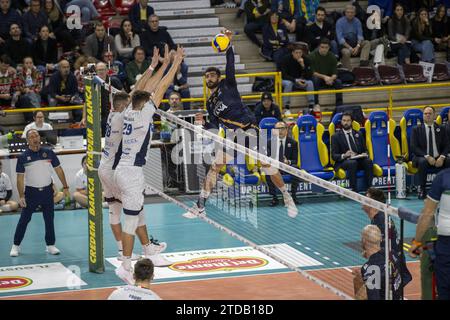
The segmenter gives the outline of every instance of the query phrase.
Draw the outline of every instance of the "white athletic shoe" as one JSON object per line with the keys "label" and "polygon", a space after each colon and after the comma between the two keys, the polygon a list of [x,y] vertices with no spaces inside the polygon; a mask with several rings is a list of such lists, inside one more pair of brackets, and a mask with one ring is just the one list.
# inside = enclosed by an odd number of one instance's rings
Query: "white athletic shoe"
{"label": "white athletic shoe", "polygon": [[174,263],[170,261],[165,258],[161,255],[159,254],[155,254],[157,255],[146,256],[144,257],[150,259],[153,263],[155,267],[167,267],[173,264]]}
{"label": "white athletic shoe", "polygon": [[199,208],[197,204],[194,204],[192,208],[181,216],[190,219],[195,219],[199,217],[200,216],[205,216],[206,214],[206,212],[205,207],[201,208]]}
{"label": "white athletic shoe", "polygon": [[291,196],[292,195],[287,194],[284,198],[285,207],[287,207],[289,217],[294,218],[298,215],[298,210]]}
{"label": "white athletic shoe", "polygon": [[15,257],[19,256],[20,252],[20,247],[21,246],[13,245],[11,249],[10,254],[11,257]]}
{"label": "white athletic shoe", "polygon": [[143,255],[146,256],[151,256],[156,255],[165,251],[167,247],[167,243],[163,242],[159,242],[159,241],[152,238],[151,240],[150,238],[150,244],[147,246],[143,247]]}
{"label": "white athletic shoe", "polygon": [[115,270],[116,275],[125,282],[130,285],[134,285],[135,281],[133,275],[133,271],[131,270],[127,270],[121,265],[120,267]]}
{"label": "white athletic shoe", "polygon": [[[123,261],[124,259],[123,252],[121,251],[119,251],[117,256],[117,260],[119,261]],[[140,259],[141,256],[138,255],[133,253],[131,257],[132,262],[133,261],[137,261],[136,260]]]}
{"label": "white athletic shoe", "polygon": [[46,252],[47,252],[53,255],[58,255],[60,254],[60,250],[56,247],[53,245],[51,246],[47,246],[46,248]]}

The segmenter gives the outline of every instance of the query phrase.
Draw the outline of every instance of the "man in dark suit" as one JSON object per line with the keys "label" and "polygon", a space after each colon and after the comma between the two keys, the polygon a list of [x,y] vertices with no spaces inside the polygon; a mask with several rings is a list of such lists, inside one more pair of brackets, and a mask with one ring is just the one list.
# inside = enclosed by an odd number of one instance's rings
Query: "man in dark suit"
{"label": "man in dark suit", "polygon": [[331,143],[332,157],[335,162],[334,166],[336,171],[340,168],[346,170],[350,183],[350,188],[355,191],[357,186],[357,170],[364,170],[366,179],[367,187],[371,187],[373,176],[373,162],[369,159],[364,137],[360,132],[352,129],[352,124],[353,118],[351,113],[344,113],[341,121],[342,129],[332,136]]}
{"label": "man in dark suit", "polygon": [[[297,167],[298,157],[298,143],[293,139],[288,136],[288,128],[286,123],[282,121],[276,123],[272,136],[272,140],[276,140],[275,146],[277,146],[275,155],[271,152],[271,157],[276,157],[279,161],[294,167]],[[269,188],[269,194],[272,195],[271,207],[277,206],[279,203],[276,192],[276,188],[271,179],[267,179],[267,184]],[[291,192],[292,198],[295,204],[300,204],[296,197],[296,193],[299,183],[299,179],[292,175]],[[269,151],[270,149],[270,141],[269,143]]]}
{"label": "man in dark suit", "polygon": [[[450,109],[449,109],[447,117],[447,123],[445,127],[446,134],[447,144],[450,145],[450,114]],[[448,154],[450,157],[450,146],[449,147],[449,154]]]}
{"label": "man in dark suit", "polygon": [[426,181],[427,173],[430,168],[437,168],[441,169],[450,167],[450,159],[448,156],[450,145],[447,140],[444,127],[436,124],[435,122],[435,109],[429,106],[424,109],[423,118],[424,116],[424,125],[419,125],[413,128],[411,139],[411,150],[413,166],[418,168],[419,189],[418,194],[418,199],[425,199],[426,195]]}
{"label": "man in dark suit", "polygon": [[133,26],[133,30],[138,34],[142,33],[148,28],[147,23],[149,17],[155,13],[153,8],[148,4],[149,0],[138,0],[130,9],[129,14],[129,18]]}

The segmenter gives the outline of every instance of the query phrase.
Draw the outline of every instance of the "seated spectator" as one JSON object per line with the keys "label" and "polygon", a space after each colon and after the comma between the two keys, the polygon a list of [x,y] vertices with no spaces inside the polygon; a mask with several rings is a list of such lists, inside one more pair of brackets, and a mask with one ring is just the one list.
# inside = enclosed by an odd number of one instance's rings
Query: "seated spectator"
{"label": "seated spectator", "polygon": [[398,56],[398,64],[402,65],[410,63],[411,49],[410,39],[411,27],[410,22],[405,15],[403,6],[399,4],[396,4],[393,16],[389,19],[388,24],[388,38],[391,43],[391,52]]}
{"label": "seated spectator", "polygon": [[163,110],[169,112],[174,112],[184,110],[183,105],[181,102],[181,97],[180,93],[176,91],[172,91],[168,96],[168,104],[165,106]]}
{"label": "seated spectator", "polygon": [[446,8],[445,5],[440,5],[437,9],[436,14],[432,20],[433,41],[434,41],[436,51],[446,51],[449,55],[450,39],[450,20],[447,16]]}
{"label": "seated spectator", "polygon": [[331,138],[331,154],[335,163],[334,167],[336,172],[341,168],[346,170],[350,185],[350,189],[357,192],[357,170],[364,170],[367,188],[371,188],[373,177],[373,162],[369,159],[364,137],[360,131],[356,131],[352,129],[352,124],[353,118],[351,113],[344,113],[341,121],[342,129],[335,133]]}
{"label": "seated spectator", "polygon": [[34,122],[29,123],[24,129],[22,134],[22,138],[26,138],[26,133],[31,129],[39,130],[37,131],[53,130],[53,128],[51,124],[45,122],[45,116],[43,111],[34,111],[32,114],[34,121]]}
{"label": "seated spectator", "polygon": [[55,38],[58,42],[62,44],[63,52],[68,52],[73,50],[76,46],[74,35],[79,31],[77,30],[69,30],[66,23],[64,15],[63,15],[55,4],[54,0],[44,0],[44,10],[48,18],[48,24],[50,32],[50,38]]}
{"label": "seated spectator", "polygon": [[436,124],[435,122],[435,111],[433,107],[429,106],[424,109],[423,118],[425,124],[414,127],[412,131],[410,144],[413,166],[418,168],[417,177],[418,175],[419,184],[418,199],[425,199],[426,195],[426,183],[428,170],[432,168],[441,169],[450,167],[450,159],[448,156],[450,145],[449,141],[446,137],[445,128]]}
{"label": "seated spectator", "polygon": [[81,67],[85,68],[90,64],[96,64],[97,60],[93,57],[87,57],[83,55],[84,56],[81,56],[75,61],[74,66],[74,70],[75,68],[74,74],[77,80],[78,88],[78,90],[81,96],[83,96],[85,90],[84,89],[84,80],[83,76],[81,72]]}
{"label": "seated spectator", "polygon": [[[288,126],[284,121],[280,121],[275,124],[272,135],[271,139],[277,141],[274,141],[274,145],[276,146],[276,150],[270,150],[270,147],[273,143],[269,143],[269,150],[272,158],[276,159],[281,162],[294,167],[297,167],[298,157],[298,142],[288,136]],[[272,200],[269,206],[274,207],[278,205],[279,201],[277,197],[277,189],[273,183],[271,179],[267,179],[267,184],[269,189],[269,193],[272,197]],[[296,194],[299,183],[299,179],[292,175],[291,194],[292,198],[295,204],[299,204],[299,201],[297,199]]]}
{"label": "seated spectator", "polygon": [[[362,25],[359,19],[355,17],[356,10],[353,5],[347,5],[345,9],[345,16],[339,18],[336,24],[336,36],[342,55],[342,65],[349,70],[351,70],[351,62],[350,58],[353,57],[360,56],[360,66],[369,66],[369,59],[370,51],[380,45],[381,47],[376,49],[382,51],[384,54],[384,48],[382,44],[380,44],[380,39],[376,39],[369,41],[364,39]],[[383,53],[380,58],[376,54],[376,58],[374,62],[376,65],[382,62],[384,58]]]}
{"label": "seated spectator", "polygon": [[139,35],[135,33],[132,27],[131,21],[128,19],[124,19],[121,24],[120,31],[115,37],[115,44],[117,51],[118,55],[118,59],[125,63],[129,62],[132,58],[132,53],[135,47],[140,46],[140,39]]}
{"label": "seated spectator", "polygon": [[270,2],[267,0],[261,1],[247,1],[244,6],[244,8],[246,15],[246,23],[244,27],[244,31],[248,38],[261,49],[262,43],[256,36],[256,32],[263,30],[264,25],[268,23],[269,19],[270,7]]}
{"label": "seated spectator", "polygon": [[321,39],[326,38],[330,39],[330,44],[331,50],[333,54],[337,57],[339,56],[338,52],[338,48],[337,44],[335,40],[331,40],[335,38],[334,34],[334,30],[332,25],[326,21],[326,10],[322,7],[318,7],[316,11],[315,19],[314,23],[306,28],[306,40],[309,46],[310,51],[314,51],[319,47]]}
{"label": "seated spectator", "polygon": [[1,160],[0,162],[0,214],[6,212],[17,211],[18,207],[18,203],[12,200],[10,200],[12,196],[12,186],[10,178],[7,174],[2,171],[2,168],[3,164]]}
{"label": "seated spectator", "polygon": [[139,46],[134,49],[133,54],[134,59],[126,65],[127,81],[128,85],[132,88],[136,82],[144,72],[148,69],[150,65],[150,61],[147,60],[145,54],[145,48]]}
{"label": "seated spectator", "polygon": [[[106,131],[106,127],[108,115],[111,108],[110,103],[110,92],[103,87],[101,89],[101,118],[102,138]],[[107,83],[111,82],[111,85],[118,90],[122,90],[123,86],[121,82],[117,77],[108,75],[108,70],[106,64],[102,62],[98,62],[96,66],[96,75]],[[85,119],[85,116],[82,117]]]}
{"label": "seated spectator", "polygon": [[289,33],[296,33],[296,41],[304,41],[305,36],[306,20],[300,13],[300,2],[296,2],[289,0],[280,0],[276,1],[272,1],[272,12],[277,11],[281,21],[287,29]]}
{"label": "seated spectator", "polygon": [[261,101],[256,104],[255,109],[255,115],[257,123],[258,125],[262,119],[268,117],[273,117],[282,122],[282,118],[279,106],[274,103],[273,102],[273,98],[271,93],[269,92],[264,92],[261,96]]}
{"label": "seated spectator", "polygon": [[38,34],[42,26],[47,25],[47,17],[45,13],[41,8],[41,0],[31,0],[30,3],[30,10],[29,10],[23,14],[24,37],[29,39],[30,41],[34,41],[38,38]]}
{"label": "seated spectator", "polygon": [[[449,142],[450,142],[450,109],[447,116],[447,122],[445,126],[446,130],[446,136]],[[450,149],[449,147],[449,152],[448,156],[450,159]]]}
{"label": "seated spectator", "polygon": [[98,60],[102,60],[103,53],[106,51],[111,51],[116,55],[116,51],[114,42],[114,38],[110,35],[106,34],[105,28],[101,22],[97,21],[95,24],[95,32],[87,37],[85,46],[83,50],[86,55],[95,57]]}
{"label": "seated spectator", "polygon": [[[168,94],[173,91],[180,93],[180,94],[183,99],[187,99],[191,97],[189,88],[188,79],[188,66],[183,62],[178,68],[176,74],[174,78],[173,84],[170,85],[165,95],[166,100],[168,98]],[[183,106],[184,110],[190,110],[190,102],[183,102]],[[173,61],[175,51],[171,51],[171,60]]]}
{"label": "seated spectator", "polygon": [[102,62],[103,62],[107,65],[108,69],[108,75],[111,76],[117,77],[121,82],[125,82],[127,78],[126,72],[123,63],[117,60],[114,60],[114,54],[110,51],[106,51],[103,53],[103,57]]}
{"label": "seated spectator", "polygon": [[151,14],[148,19],[148,29],[144,32],[140,34],[140,44],[144,47],[147,58],[153,56],[153,51],[155,47],[159,49],[159,52],[162,60],[164,53],[164,47],[166,44],[169,46],[169,50],[176,50],[176,46],[168,32],[166,27],[159,27],[159,17],[155,14]]}
{"label": "seated spectator", "polygon": [[40,28],[38,39],[34,43],[32,47],[33,59],[36,66],[42,74],[55,70],[57,62],[57,52],[58,54],[57,41],[54,39],[49,37],[49,27],[45,25]]}
{"label": "seated spectator", "polygon": [[[312,79],[314,84],[314,89],[318,90],[322,88],[331,88],[337,90],[342,89],[342,84],[341,80],[337,78],[337,60],[333,53],[330,50],[330,42],[327,38],[323,38],[318,49],[309,54],[313,75]],[[343,105],[343,97],[342,93],[336,93],[336,106]],[[315,101],[315,111],[320,111],[319,97],[316,93],[314,97]]]}
{"label": "seated spectator", "polygon": [[[314,91],[314,85],[311,80],[312,76],[312,72],[311,63],[308,57],[302,57],[303,53],[302,49],[298,46],[293,46],[290,54],[286,55],[280,63],[280,68],[282,75],[282,85],[285,92],[291,92],[295,90],[299,90]],[[314,95],[307,95],[309,109],[313,109],[314,105]],[[290,108],[291,97],[283,97],[283,104],[286,109]]]}
{"label": "seated spectator", "polygon": [[273,11],[270,15],[269,22],[263,28],[263,44],[261,52],[261,56],[270,61],[274,61],[278,66],[284,56],[288,55],[287,45],[289,42],[289,40],[286,27],[280,23],[278,13]]}
{"label": "seated spectator", "polygon": [[[34,66],[33,60],[30,56],[23,59],[23,64],[22,68],[18,69],[17,77],[16,79],[17,83],[15,87],[16,93],[15,93],[18,97],[17,105],[21,108],[41,108],[41,93],[43,86],[43,76],[41,72]],[[24,116],[27,123],[32,120],[32,114],[29,112],[25,112]]]}
{"label": "seated spectator", "polygon": [[100,13],[97,10],[92,0],[73,0],[66,3],[65,8],[61,6],[67,13],[67,9],[71,6],[77,6],[80,8],[81,12],[81,22],[85,24],[91,21],[100,17]]}
{"label": "seated spectator", "polygon": [[418,11],[416,18],[412,22],[412,32],[411,36],[413,49],[421,54],[421,60],[425,62],[434,62],[435,56],[433,41],[433,35],[430,22],[428,16],[428,12],[424,7]]}
{"label": "seated spectator", "polygon": [[23,38],[21,34],[22,32],[20,26],[17,24],[11,24],[10,29],[10,38],[6,40],[5,47],[5,54],[11,57],[15,67],[16,66],[22,63],[24,58],[31,55],[31,47],[28,41]]}
{"label": "seated spectator", "polygon": [[[360,270],[353,271],[354,277],[355,299],[360,300],[385,300],[386,296],[385,263],[386,265],[385,251],[381,246],[382,236],[378,227],[374,225],[367,225],[362,232],[361,244],[363,257],[369,260],[362,266]],[[390,261],[391,281],[389,282],[391,287],[393,300],[400,300],[402,296],[402,280],[399,268],[399,262],[396,256],[392,256],[392,261]],[[379,275],[378,279],[374,279],[375,275]],[[378,285],[374,285],[375,280]]]}
{"label": "seated spectator", "polygon": [[87,178],[87,171],[86,156],[83,156],[81,163],[82,164],[82,168],[76,173],[75,180],[75,186],[76,190],[73,194],[72,196],[75,201],[77,207],[86,208],[87,208],[88,204]]}
{"label": "seated spectator", "polygon": [[[59,63],[58,70],[50,77],[49,84],[44,91],[47,95],[49,106],[56,106],[79,105],[83,103],[78,88],[77,80],[74,75],[70,70],[70,63],[66,60],[61,60]],[[82,110],[75,109],[77,110],[72,110],[72,114],[75,121],[80,122],[82,115]]]}
{"label": "seated spectator", "polygon": [[154,9],[150,5],[148,0],[139,0],[130,8],[129,15],[129,19],[132,23],[133,29],[137,34],[140,34],[147,30],[147,22],[150,16],[154,14]]}
{"label": "seated spectator", "polygon": [[387,22],[389,18],[393,16],[393,0],[369,0],[368,2],[368,6],[375,5],[379,7],[381,11],[381,16],[383,19],[383,23]]}
{"label": "seated spectator", "polygon": [[12,61],[10,57],[6,55],[2,55],[0,58],[0,107],[7,107],[11,106],[12,98],[15,91],[15,87],[16,83],[15,79],[16,77],[16,70],[11,67]]}
{"label": "seated spectator", "polygon": [[10,35],[10,27],[13,23],[22,27],[22,18],[15,8],[11,8],[11,0],[0,0],[0,48],[6,41]]}

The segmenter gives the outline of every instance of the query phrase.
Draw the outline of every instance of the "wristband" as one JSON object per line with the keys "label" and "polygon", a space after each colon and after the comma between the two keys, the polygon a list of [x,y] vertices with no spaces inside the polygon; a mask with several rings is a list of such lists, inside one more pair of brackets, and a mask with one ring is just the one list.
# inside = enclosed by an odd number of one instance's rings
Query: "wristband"
{"label": "wristband", "polygon": [[422,247],[423,245],[421,242],[417,241],[414,239],[412,240],[412,244],[413,244],[418,247]]}
{"label": "wristband", "polygon": [[150,64],[149,69],[150,71],[154,71],[155,70]]}

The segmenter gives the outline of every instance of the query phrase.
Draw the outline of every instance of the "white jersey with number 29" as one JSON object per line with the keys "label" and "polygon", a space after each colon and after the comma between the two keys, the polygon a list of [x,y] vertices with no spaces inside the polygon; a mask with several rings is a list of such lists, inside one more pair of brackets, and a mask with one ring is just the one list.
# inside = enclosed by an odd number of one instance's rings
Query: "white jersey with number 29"
{"label": "white jersey with number 29", "polygon": [[148,146],[151,140],[151,135],[153,116],[156,110],[154,104],[150,101],[148,101],[141,110],[133,110],[132,108],[128,108],[124,111],[122,137],[122,153],[119,166],[136,166],[141,167],[145,165]]}
{"label": "white jersey with number 29", "polygon": [[102,166],[107,166],[112,168],[115,161],[119,157],[121,152],[119,147],[122,141],[123,121],[125,110],[121,112],[110,112],[107,119],[105,134],[105,144],[102,152],[101,163]]}

